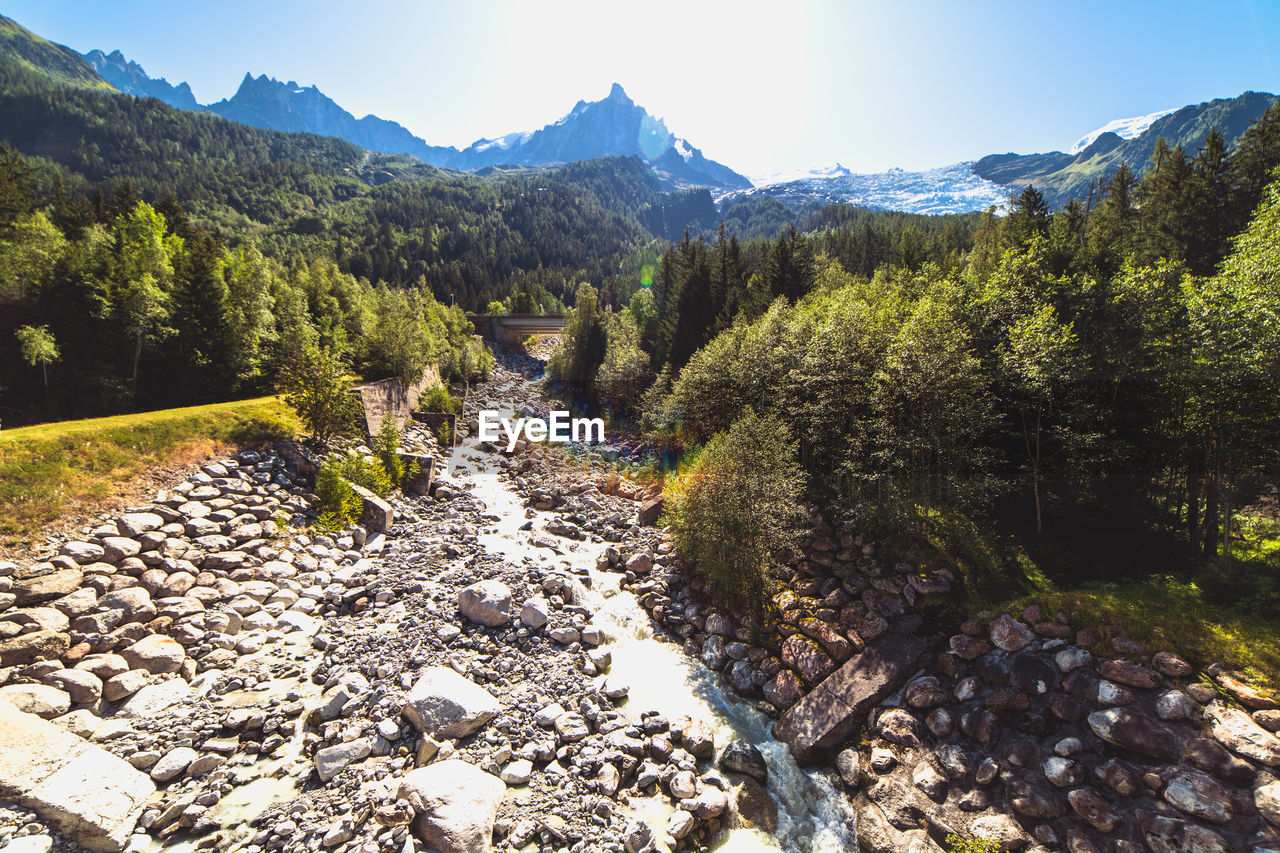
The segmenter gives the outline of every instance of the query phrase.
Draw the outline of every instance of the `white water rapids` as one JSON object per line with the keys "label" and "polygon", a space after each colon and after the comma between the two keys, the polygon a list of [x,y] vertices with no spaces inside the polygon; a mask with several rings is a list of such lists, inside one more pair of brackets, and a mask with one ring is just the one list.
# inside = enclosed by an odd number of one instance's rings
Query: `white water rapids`
{"label": "white water rapids", "polygon": [[[626,706],[637,711],[656,710],[670,719],[684,715],[705,721],[714,731],[718,745],[743,738],[758,747],[768,766],[767,789],[778,805],[779,826],[773,836],[757,829],[737,828],[721,834],[713,849],[727,853],[751,851],[787,851],[791,853],[833,853],[857,850],[853,809],[828,771],[807,772],[799,768],[785,745],[771,737],[771,720],[749,703],[733,695],[717,673],[684,652],[681,646],[654,633],[652,620],[631,592],[619,589],[620,574],[596,570],[596,560],[609,543],[581,543],[559,540],[563,555],[532,545],[529,532],[519,530],[527,522],[525,502],[500,473],[496,455],[481,451],[474,436],[455,449],[454,460],[462,464],[455,475],[497,521],[480,531],[478,539],[484,549],[517,564],[533,556],[541,563],[589,572],[591,583],[586,604],[595,614],[592,621],[604,631],[612,658],[610,676],[630,686]],[[671,806],[659,797],[633,800],[635,815],[651,823],[655,839],[663,838]],[[537,511],[533,527],[538,530],[552,513]]]}

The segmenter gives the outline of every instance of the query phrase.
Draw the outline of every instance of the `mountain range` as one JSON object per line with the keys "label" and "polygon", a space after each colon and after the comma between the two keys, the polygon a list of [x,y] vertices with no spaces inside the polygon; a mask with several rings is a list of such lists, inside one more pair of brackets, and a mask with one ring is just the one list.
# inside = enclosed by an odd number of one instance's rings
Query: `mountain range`
{"label": "mountain range", "polygon": [[95,88],[113,88],[132,95],[156,98],[178,109],[209,112],[240,123],[273,130],[335,136],[374,152],[409,155],[439,168],[476,172],[497,168],[540,168],[611,156],[637,156],[672,187],[706,187],[721,207],[754,197],[774,199],[794,211],[816,204],[838,203],[918,213],[958,213],[1000,206],[1028,183],[1039,188],[1053,208],[1087,196],[1099,179],[1106,180],[1125,161],[1137,172],[1146,167],[1158,138],[1194,151],[1210,128],[1216,127],[1230,144],[1277,99],[1273,94],[1256,92],[1110,122],[1078,139],[1068,150],[1032,154],[1000,153],[928,170],[856,174],[838,164],[754,181],[709,158],[636,103],[615,83],[607,96],[597,101],[579,101],[564,117],[539,129],[479,140],[464,148],[432,145],[396,122],[370,115],[358,119],[315,87],[247,73],[233,97],[201,106],[188,85],[150,77],[141,66],[116,51],[93,50],[83,56],[33,35],[8,18],[0,18],[0,54],[29,67],[38,67],[67,84]]}
{"label": "mountain range", "polygon": [[616,82],[607,97],[597,102],[579,101],[567,115],[539,130],[480,140],[463,149],[431,145],[397,123],[371,115],[357,119],[314,86],[299,86],[296,82],[246,74],[233,97],[201,107],[185,82],[175,87],[163,79],[150,78],[137,63],[127,61],[118,50],[108,55],[97,49],[85,55],[85,59],[101,77],[123,92],[142,97],[155,97],[179,109],[206,110],[245,124],[269,129],[340,137],[368,149],[382,153],[409,154],[438,167],[469,171],[499,166],[550,166],[607,156],[638,156],[658,172],[682,184],[729,190],[751,188],[751,181],[729,168],[706,158],[695,146],[669,132],[664,123],[633,102]]}

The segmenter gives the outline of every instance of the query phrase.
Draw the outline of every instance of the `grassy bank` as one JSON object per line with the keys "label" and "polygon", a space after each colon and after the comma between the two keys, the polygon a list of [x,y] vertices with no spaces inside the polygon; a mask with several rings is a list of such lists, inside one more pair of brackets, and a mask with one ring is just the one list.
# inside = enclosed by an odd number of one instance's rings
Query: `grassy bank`
{"label": "grassy bank", "polygon": [[37,538],[48,525],[66,517],[89,515],[111,507],[113,500],[139,487],[146,474],[155,469],[182,467],[207,456],[298,434],[299,425],[294,416],[275,396],[248,400],[93,419],[52,423],[0,431],[0,544],[12,548]]}
{"label": "grassy bank", "polygon": [[1151,651],[1172,650],[1199,667],[1216,661],[1242,671],[1263,685],[1280,685],[1280,596],[1275,589],[1280,571],[1280,531],[1271,523],[1237,518],[1242,534],[1228,566],[1220,560],[1204,565],[1179,565],[1177,571],[1134,572],[1130,569],[1074,575],[1062,569],[1065,562],[1087,567],[1093,554],[1061,555],[1050,563],[1040,564],[1013,535],[998,536],[989,528],[960,517],[936,518],[927,536],[889,538],[882,544],[889,560],[904,559],[924,569],[950,568],[961,582],[959,606],[970,616],[982,611],[1020,613],[1028,605],[1039,605],[1049,618],[1064,612],[1075,628],[1098,628],[1097,653],[1111,655],[1110,638],[1120,635],[1139,643]]}

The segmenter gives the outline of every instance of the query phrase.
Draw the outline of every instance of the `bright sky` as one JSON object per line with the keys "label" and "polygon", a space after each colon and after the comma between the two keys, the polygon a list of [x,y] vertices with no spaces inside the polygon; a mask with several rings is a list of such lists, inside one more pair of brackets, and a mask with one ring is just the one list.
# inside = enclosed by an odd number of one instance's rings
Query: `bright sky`
{"label": "bright sky", "polygon": [[576,101],[604,98],[615,80],[639,103],[710,157],[752,177],[839,161],[855,171],[929,168],[994,153],[1065,150],[1081,135],[1111,120],[1253,90],[1280,93],[1280,4],[1268,0],[1052,2],[945,2],[798,0],[782,3],[647,0],[643,2],[367,0],[348,4],[326,0],[221,0],[217,4],[143,0],[9,0],[2,11],[36,33],[80,51],[118,49],[156,77],[189,82],[202,104],[232,96],[246,71],[316,86],[357,117],[370,113],[399,122],[431,144],[464,146],[480,138],[539,128],[568,112]]}

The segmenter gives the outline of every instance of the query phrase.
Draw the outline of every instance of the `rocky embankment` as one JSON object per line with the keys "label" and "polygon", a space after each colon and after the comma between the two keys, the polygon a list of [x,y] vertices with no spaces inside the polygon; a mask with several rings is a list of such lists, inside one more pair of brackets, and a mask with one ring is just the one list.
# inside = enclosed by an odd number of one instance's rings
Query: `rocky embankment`
{"label": "rocky embankment", "polygon": [[[953,578],[880,563],[875,544],[817,515],[777,606],[777,630],[756,631],[710,601],[651,521],[658,507],[597,457],[531,446],[507,457],[472,441],[446,455],[425,431],[411,429],[405,441],[448,467],[427,496],[393,498],[394,524],[328,535],[310,528],[308,484],[273,450],[210,463],[153,500],[21,564],[0,564],[0,848],[11,851],[158,849],[276,851],[628,851],[698,848],[727,834],[736,849],[919,851],[947,849],[946,835],[998,838],[1007,849],[1091,851],[1280,850],[1279,710],[1271,698],[1217,667],[1201,674],[1179,658],[1070,624],[1067,614],[987,614],[956,627],[937,619]],[[477,408],[546,409],[532,381],[540,364],[510,356],[468,400],[468,420]],[[804,761],[839,773],[801,773],[775,736]]]}
{"label": "rocky embankment", "polygon": [[[152,501],[51,547],[45,559],[0,566],[0,848],[17,851],[147,849],[396,851],[505,849],[630,851],[699,846],[728,828],[772,830],[779,824],[767,764],[756,747],[696,720],[628,699],[628,683],[610,674],[613,623],[596,620],[595,554],[611,541],[651,567],[672,564],[671,546],[636,521],[645,495],[596,464],[537,449],[516,460],[477,450],[460,454],[427,497],[394,497],[395,523],[385,532],[358,527],[333,536],[310,529],[308,486],[274,450],[211,462]],[[480,396],[518,405],[536,396],[527,378],[501,368]],[[488,465],[488,493],[472,476]],[[431,443],[426,433],[411,430],[410,443]]]}

